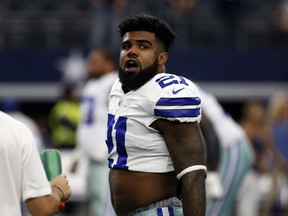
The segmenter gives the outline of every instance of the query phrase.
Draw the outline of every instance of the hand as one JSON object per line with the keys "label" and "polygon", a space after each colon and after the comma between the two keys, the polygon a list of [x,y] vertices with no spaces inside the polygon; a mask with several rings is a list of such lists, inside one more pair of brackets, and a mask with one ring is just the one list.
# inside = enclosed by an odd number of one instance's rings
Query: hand
{"label": "hand", "polygon": [[63,190],[63,195],[62,199],[65,201],[67,201],[70,197],[72,193],[70,187],[69,183],[65,174],[60,174],[60,175],[56,177],[50,182],[51,186],[56,185],[58,185],[56,186]]}
{"label": "hand", "polygon": [[217,172],[213,171],[211,171],[207,173],[206,184],[206,190],[207,196],[208,198],[219,199],[223,197],[223,193],[224,193],[220,178],[220,177]]}

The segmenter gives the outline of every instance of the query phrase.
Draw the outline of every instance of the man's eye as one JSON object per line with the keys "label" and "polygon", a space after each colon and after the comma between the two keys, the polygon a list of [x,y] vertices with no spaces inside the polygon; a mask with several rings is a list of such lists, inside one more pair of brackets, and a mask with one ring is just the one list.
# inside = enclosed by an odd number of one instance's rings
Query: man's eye
{"label": "man's eye", "polygon": [[126,50],[129,49],[130,46],[128,44],[124,44],[120,47],[122,47],[122,50]]}
{"label": "man's eye", "polygon": [[147,49],[149,47],[147,46],[143,44],[142,43],[139,47],[142,49]]}

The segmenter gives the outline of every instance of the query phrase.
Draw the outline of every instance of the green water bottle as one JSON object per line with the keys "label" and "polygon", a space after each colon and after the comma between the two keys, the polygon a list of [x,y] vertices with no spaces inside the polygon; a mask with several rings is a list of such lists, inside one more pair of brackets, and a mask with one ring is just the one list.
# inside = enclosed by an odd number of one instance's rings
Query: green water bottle
{"label": "green water bottle", "polygon": [[62,166],[60,153],[58,150],[54,149],[47,149],[42,152],[41,157],[48,180],[50,181],[62,173]]}
{"label": "green water bottle", "polygon": [[[55,149],[48,149],[43,151],[42,150],[41,157],[42,161],[48,180],[50,181],[62,173],[62,169],[61,156],[59,151]],[[58,211],[58,212],[62,210],[65,206],[65,202],[63,201],[61,201]]]}

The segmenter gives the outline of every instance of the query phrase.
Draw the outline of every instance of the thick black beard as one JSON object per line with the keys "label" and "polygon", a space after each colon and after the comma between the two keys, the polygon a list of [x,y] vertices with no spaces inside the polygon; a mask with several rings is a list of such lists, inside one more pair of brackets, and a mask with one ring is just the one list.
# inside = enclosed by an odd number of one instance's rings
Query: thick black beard
{"label": "thick black beard", "polygon": [[129,90],[133,90],[137,89],[142,86],[152,78],[158,73],[158,63],[157,58],[154,63],[150,66],[146,68],[139,71],[139,73],[135,74],[127,74],[123,68],[119,67],[119,78],[122,84],[122,87],[125,92],[128,92]]}

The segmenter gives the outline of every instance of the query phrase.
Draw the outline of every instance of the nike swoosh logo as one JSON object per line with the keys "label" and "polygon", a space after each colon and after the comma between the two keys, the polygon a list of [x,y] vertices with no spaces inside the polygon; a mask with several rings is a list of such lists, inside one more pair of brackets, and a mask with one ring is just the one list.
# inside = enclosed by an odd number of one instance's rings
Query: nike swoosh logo
{"label": "nike swoosh logo", "polygon": [[184,88],[184,87],[177,90],[173,89],[172,92],[173,94],[177,94],[178,93],[184,89]]}

